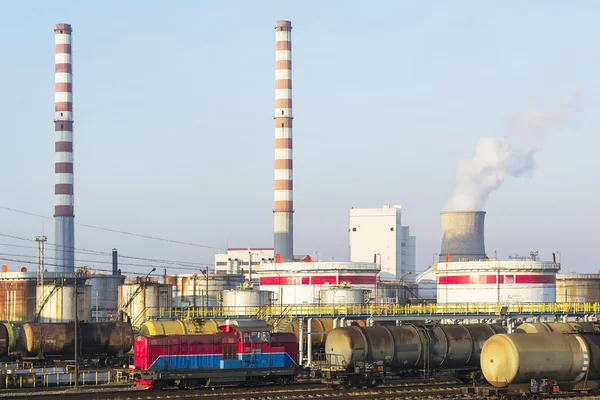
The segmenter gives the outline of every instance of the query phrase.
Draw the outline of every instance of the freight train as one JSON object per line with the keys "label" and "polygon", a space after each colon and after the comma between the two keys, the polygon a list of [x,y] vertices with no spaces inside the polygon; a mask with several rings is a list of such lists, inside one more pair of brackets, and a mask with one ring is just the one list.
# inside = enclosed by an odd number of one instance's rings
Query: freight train
{"label": "freight train", "polygon": [[135,369],[133,376],[136,386],[154,389],[175,388],[190,389],[202,386],[232,384],[252,385],[270,383],[287,384],[293,382],[298,372],[297,355],[298,343],[295,335],[288,333],[270,333],[271,326],[261,321],[250,320],[246,321],[231,321],[229,325],[221,326],[219,332],[198,334],[161,336],[137,336],[134,345],[134,363]]}
{"label": "freight train", "polygon": [[397,326],[362,327],[353,326],[334,329],[327,337],[325,344],[325,359],[321,367],[322,382],[326,383],[331,387],[375,386],[383,382],[385,377],[435,373],[439,370],[451,372],[456,376],[471,380],[479,370],[479,356],[484,343],[495,334],[507,332],[502,326],[496,324],[442,325],[419,326],[411,324]]}
{"label": "freight train", "polygon": [[[8,361],[20,360],[29,361],[36,365],[49,365],[57,362],[74,360],[75,340],[75,330],[74,323],[34,323],[12,324],[4,323],[0,324],[0,359]],[[128,354],[133,345],[134,335],[132,328],[128,323],[120,322],[92,322],[78,324],[79,358],[84,364],[110,367],[129,364],[131,358]]]}

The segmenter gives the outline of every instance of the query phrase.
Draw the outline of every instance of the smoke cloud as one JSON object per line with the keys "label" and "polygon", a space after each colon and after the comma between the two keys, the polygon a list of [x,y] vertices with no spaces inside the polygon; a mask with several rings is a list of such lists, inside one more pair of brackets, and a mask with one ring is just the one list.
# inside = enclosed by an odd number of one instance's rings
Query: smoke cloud
{"label": "smoke cloud", "polygon": [[[532,172],[536,166],[534,156],[539,149],[539,145],[529,149],[514,149],[506,139],[492,138],[482,138],[475,147],[475,154],[472,158],[459,160],[456,171],[456,186],[453,194],[444,207],[446,211],[477,211],[482,210],[491,193],[497,190],[509,176],[517,178]],[[580,102],[580,92],[572,92],[563,98],[556,106],[549,109],[533,111],[515,116],[516,130],[523,134],[529,134],[542,132],[549,128],[561,125],[566,121],[569,115]]]}
{"label": "smoke cloud", "polygon": [[534,155],[537,149],[517,151],[513,149],[505,139],[489,138],[483,138],[476,144],[475,155],[469,159],[459,160],[457,168],[456,188],[453,195],[446,204],[446,210],[463,211],[473,211],[482,210],[490,194],[499,188],[508,176],[519,177],[534,169],[535,165]]}

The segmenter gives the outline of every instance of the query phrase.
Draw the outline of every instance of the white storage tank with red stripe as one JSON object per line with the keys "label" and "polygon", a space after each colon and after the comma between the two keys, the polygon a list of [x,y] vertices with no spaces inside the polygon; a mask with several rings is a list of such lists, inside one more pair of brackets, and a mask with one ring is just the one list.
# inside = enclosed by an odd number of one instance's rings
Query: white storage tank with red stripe
{"label": "white storage tank with red stripe", "polygon": [[377,276],[380,270],[378,266],[373,263],[337,262],[283,262],[281,263],[262,263],[258,272],[260,289],[275,292],[274,303],[279,304],[308,304],[315,305],[319,303],[321,289],[325,289],[332,285],[339,285],[343,283],[349,283],[353,289],[359,289],[368,290],[376,294]]}
{"label": "white storage tank with red stripe", "polygon": [[522,303],[555,302],[556,298],[556,275],[560,267],[560,263],[526,260],[513,260],[503,261],[491,260],[437,263],[437,303]]}

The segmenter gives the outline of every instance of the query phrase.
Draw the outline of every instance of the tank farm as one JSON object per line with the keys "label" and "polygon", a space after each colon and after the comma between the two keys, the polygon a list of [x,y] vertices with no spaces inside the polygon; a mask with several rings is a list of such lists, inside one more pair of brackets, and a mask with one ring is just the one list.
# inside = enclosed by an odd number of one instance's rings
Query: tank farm
{"label": "tank farm", "polygon": [[[0,282],[0,391],[14,399],[45,398],[79,398],[84,391],[99,399],[198,398],[259,398],[284,400],[314,398],[440,398],[491,399],[600,396],[600,274],[560,274],[561,264],[554,253],[544,262],[537,253],[521,258],[498,259],[487,256],[484,238],[485,211],[445,211],[441,213],[441,251],[422,275],[411,272],[390,278],[395,273],[387,267],[385,280],[380,257],[358,262],[326,262],[294,254],[293,232],[292,57],[292,22],[285,20],[275,22],[274,109],[268,106],[264,114],[274,115],[273,248],[227,248],[227,254],[216,255],[214,268],[200,268],[192,273],[171,273],[162,265],[131,277],[119,270],[119,252],[112,249],[112,271],[102,273],[75,265],[73,55],[72,25],[55,25],[55,194],[56,264],[54,270],[1,267]],[[412,240],[398,219],[397,228],[386,226],[386,235],[397,235],[404,245]],[[351,244],[363,239],[363,225],[350,219],[349,233]],[[386,206],[373,213],[395,217],[398,206]],[[353,213],[367,219],[368,211]],[[42,247],[46,237],[35,238]]]}

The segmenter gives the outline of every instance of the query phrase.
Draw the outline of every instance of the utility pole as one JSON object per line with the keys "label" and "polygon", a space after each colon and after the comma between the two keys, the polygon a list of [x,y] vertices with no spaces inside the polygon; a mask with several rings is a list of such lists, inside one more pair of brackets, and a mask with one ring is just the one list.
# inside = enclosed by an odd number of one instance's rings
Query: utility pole
{"label": "utility pole", "polygon": [[45,243],[47,240],[47,236],[35,236],[35,240],[38,244],[38,265],[37,284],[42,286],[44,277],[44,253]]}
{"label": "utility pole", "polygon": [[75,274],[74,289],[75,287],[75,297],[74,304],[75,308],[74,329],[75,336],[74,339],[75,365],[74,374],[75,372],[75,385],[74,387],[76,392],[79,392],[79,353],[78,344],[79,346],[78,339],[78,294],[77,292],[78,288],[77,284],[78,278],[78,271]]}
{"label": "utility pole", "polygon": [[208,297],[209,293],[209,268],[207,265],[206,270],[206,291],[205,295],[206,307],[206,312],[208,315],[209,299]]}

